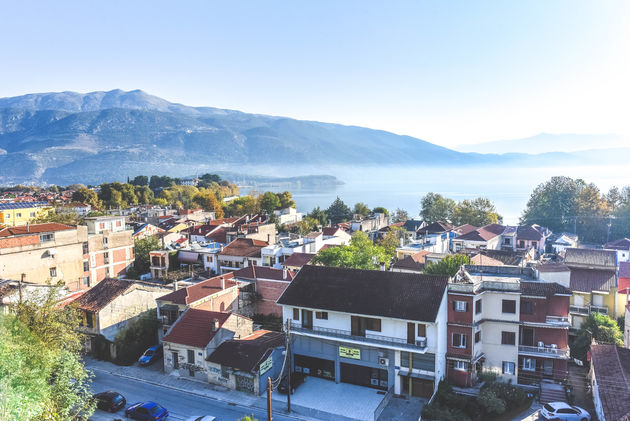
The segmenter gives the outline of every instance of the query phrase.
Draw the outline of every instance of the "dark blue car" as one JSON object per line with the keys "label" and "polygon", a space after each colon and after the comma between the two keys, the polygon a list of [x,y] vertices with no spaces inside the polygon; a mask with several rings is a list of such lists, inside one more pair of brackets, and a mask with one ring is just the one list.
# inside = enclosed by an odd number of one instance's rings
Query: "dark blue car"
{"label": "dark blue car", "polygon": [[144,353],[138,360],[140,366],[146,366],[150,365],[159,360],[163,358],[163,348],[161,344],[150,347]]}
{"label": "dark blue car", "polygon": [[168,411],[157,403],[151,401],[142,403],[143,402],[136,403],[127,408],[125,412],[125,416],[137,420],[149,420],[154,421],[163,420],[168,417]]}

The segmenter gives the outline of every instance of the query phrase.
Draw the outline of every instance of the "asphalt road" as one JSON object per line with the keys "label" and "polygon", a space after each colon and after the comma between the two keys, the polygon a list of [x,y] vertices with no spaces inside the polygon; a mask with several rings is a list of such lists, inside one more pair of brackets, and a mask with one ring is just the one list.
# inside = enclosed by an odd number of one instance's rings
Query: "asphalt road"
{"label": "asphalt road", "polygon": [[[93,370],[95,376],[92,383],[92,388],[95,393],[108,390],[113,390],[122,394],[127,399],[127,407],[137,402],[144,401],[153,401],[165,407],[169,412],[169,420],[185,420],[193,416],[209,415],[217,417],[224,421],[234,421],[244,416],[253,414],[256,419],[260,421],[267,420],[265,409],[252,408],[238,405],[238,402],[226,403],[209,398],[195,395],[122,377],[98,370]],[[124,419],[124,409],[113,414],[98,410],[89,419],[95,421],[111,421],[117,419]],[[299,418],[278,414],[274,410],[273,421],[294,421]]]}

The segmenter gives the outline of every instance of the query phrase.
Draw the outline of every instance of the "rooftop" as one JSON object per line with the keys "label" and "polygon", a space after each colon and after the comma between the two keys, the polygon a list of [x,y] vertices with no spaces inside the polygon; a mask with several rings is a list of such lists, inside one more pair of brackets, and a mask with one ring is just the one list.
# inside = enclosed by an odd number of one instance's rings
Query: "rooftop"
{"label": "rooftop", "polygon": [[570,267],[590,267],[609,268],[614,271],[617,265],[617,255],[616,251],[610,250],[589,249],[575,248],[567,248],[565,256],[565,264]]}
{"label": "rooftop", "polygon": [[228,340],[219,345],[216,349],[206,360],[224,366],[235,368],[242,371],[251,372],[257,370],[261,362],[265,361],[276,347],[284,346],[284,336],[282,333],[265,330],[258,330],[251,335],[241,339]]}
{"label": "rooftop", "polygon": [[316,255],[312,253],[305,253],[297,252],[290,255],[282,264],[283,266],[288,267],[301,267],[309,263]]}
{"label": "rooftop", "polygon": [[7,227],[0,230],[0,238],[41,233],[54,232],[68,230],[76,230],[77,228],[73,226],[57,223],[45,223],[41,224],[33,224],[21,226],[11,227]]}
{"label": "rooftop", "polygon": [[599,396],[605,417],[610,420],[615,420],[628,419],[630,416],[630,385],[628,381],[630,378],[630,349],[627,349],[613,345],[603,344],[595,344],[591,346],[591,358],[595,379],[597,383]]}
{"label": "rooftop", "polygon": [[232,273],[235,278],[251,280],[261,279],[276,280],[280,281],[284,280],[290,282],[295,277],[294,271],[286,270],[286,279],[284,279],[285,269],[279,269],[263,266],[256,266],[252,265],[238,270]]}
{"label": "rooftop", "polygon": [[158,298],[157,300],[170,302],[175,304],[188,305],[223,290],[222,286],[225,281],[225,287],[228,288],[238,285],[234,278],[233,273],[228,273],[223,275],[214,277],[175,291]]}
{"label": "rooftop", "polygon": [[[188,308],[171,328],[166,336],[162,340],[165,342],[170,342],[197,348],[205,348],[232,313],[227,313],[208,311],[200,309]],[[214,325],[215,319],[219,324],[219,329],[214,330]]]}
{"label": "rooftop", "polygon": [[49,202],[39,201],[37,202],[16,202],[4,203],[0,203],[0,211],[6,210],[39,207],[49,206]]}
{"label": "rooftop", "polygon": [[223,248],[219,255],[237,256],[250,257],[260,257],[262,248],[268,246],[268,243],[263,241],[247,238],[237,238]]}
{"label": "rooftop", "polygon": [[134,285],[134,281],[124,280],[125,279],[106,278],[95,285],[86,292],[75,301],[81,309],[91,312],[97,312],[101,310]]}

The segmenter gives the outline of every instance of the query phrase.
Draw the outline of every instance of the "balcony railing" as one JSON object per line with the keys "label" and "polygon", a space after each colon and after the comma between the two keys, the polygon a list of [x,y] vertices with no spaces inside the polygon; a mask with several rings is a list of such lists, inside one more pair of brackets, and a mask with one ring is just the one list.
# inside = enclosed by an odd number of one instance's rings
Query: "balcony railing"
{"label": "balcony railing", "polygon": [[569,319],[568,317],[560,316],[546,316],[546,323],[549,324],[568,325],[569,323]]}
{"label": "balcony railing", "polygon": [[573,313],[585,315],[588,315],[590,312],[589,307],[585,306],[574,305],[570,305],[569,308],[570,312]]}
{"label": "balcony railing", "polygon": [[591,313],[596,312],[604,315],[608,315],[608,307],[604,306],[601,306],[591,305],[590,308]]}
{"label": "balcony railing", "polygon": [[570,305],[569,309],[571,313],[583,315],[588,315],[594,312],[600,313],[606,315],[608,314],[608,307],[606,306],[586,305],[582,306],[576,305]]}
{"label": "balcony railing", "polygon": [[538,355],[550,358],[569,358],[569,348],[558,348],[551,345],[531,346],[519,345],[519,353],[523,353],[532,354]]}
{"label": "balcony railing", "polygon": [[343,339],[350,339],[375,345],[384,345],[413,350],[417,351],[427,349],[427,342],[426,338],[422,339],[418,339],[414,344],[407,343],[407,339],[378,335],[370,333],[366,333],[365,336],[353,335],[351,331],[319,327],[315,326],[311,328],[305,328],[299,323],[292,322],[291,325],[291,330],[297,332],[309,333],[338,338]]}

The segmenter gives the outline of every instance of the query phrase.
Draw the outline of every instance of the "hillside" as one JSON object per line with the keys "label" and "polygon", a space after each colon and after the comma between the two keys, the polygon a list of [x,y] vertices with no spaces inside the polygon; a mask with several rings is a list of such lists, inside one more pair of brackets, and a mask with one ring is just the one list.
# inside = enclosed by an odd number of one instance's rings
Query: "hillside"
{"label": "hillside", "polygon": [[456,149],[463,152],[491,153],[498,154],[512,153],[535,154],[554,152],[572,152],[609,149],[622,147],[630,144],[630,138],[613,134],[603,134],[599,135],[591,134],[587,135],[571,134],[556,134],[542,133],[535,136],[520,139],[504,140],[474,144],[460,145]]}

